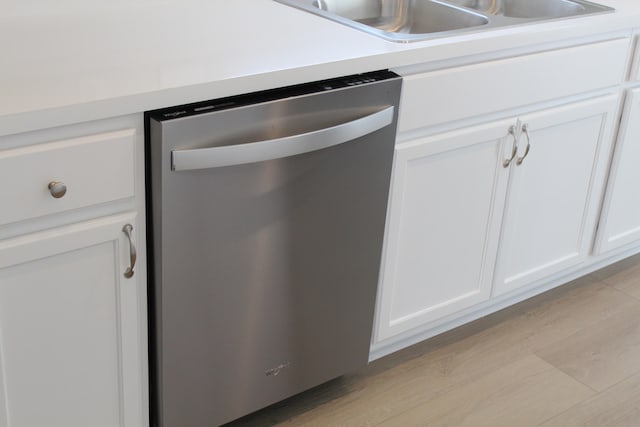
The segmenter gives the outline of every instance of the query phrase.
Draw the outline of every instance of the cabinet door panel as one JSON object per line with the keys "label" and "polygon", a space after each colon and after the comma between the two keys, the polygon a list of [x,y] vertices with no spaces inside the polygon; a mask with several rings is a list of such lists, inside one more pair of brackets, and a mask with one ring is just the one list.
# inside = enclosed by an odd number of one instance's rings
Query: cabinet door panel
{"label": "cabinet door panel", "polygon": [[[141,385],[139,377],[129,378],[132,364],[137,364],[137,377],[141,376],[139,342],[122,341],[123,329],[139,329],[138,322],[131,324],[132,316],[137,317],[130,300],[136,298],[136,280],[123,278],[128,249],[121,228],[135,219],[132,213],[20,237],[0,243],[0,388],[7,399],[0,401],[0,425],[10,427],[50,426],[71,427],[91,426],[104,427],[142,425],[129,406],[141,406]],[[139,393],[130,393],[132,386]]]}
{"label": "cabinet door panel", "polygon": [[[514,163],[507,199],[494,293],[499,294],[518,288],[582,262],[587,257],[594,232],[598,205],[604,181],[604,171],[611,138],[611,122],[616,103],[616,96],[600,99],[534,114],[521,118],[529,128],[531,147],[530,151],[521,164]],[[527,138],[524,134],[520,140],[519,156],[523,156]]]}
{"label": "cabinet door panel", "polygon": [[613,164],[600,225],[600,231],[598,251],[600,253],[640,240],[640,167],[640,89],[634,89],[627,100],[616,149],[615,159]]}
{"label": "cabinet door panel", "polygon": [[490,125],[420,140],[397,147],[393,186],[376,335],[376,340],[380,341],[412,328],[418,327],[486,299],[489,295],[497,242],[497,233],[508,170],[502,167],[503,148],[510,122],[504,121]]}

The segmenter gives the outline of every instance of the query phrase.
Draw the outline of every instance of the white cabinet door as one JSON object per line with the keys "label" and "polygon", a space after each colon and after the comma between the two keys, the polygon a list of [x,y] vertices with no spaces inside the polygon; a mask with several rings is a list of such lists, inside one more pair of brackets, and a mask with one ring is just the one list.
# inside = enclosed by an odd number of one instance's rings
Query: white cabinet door
{"label": "white cabinet door", "polygon": [[597,250],[600,253],[640,240],[640,88],[631,91],[626,101],[624,115],[620,128],[614,161],[609,179],[607,192],[599,229],[599,240]]}
{"label": "white cabinet door", "polygon": [[[598,209],[604,183],[612,136],[612,125],[617,105],[617,96],[608,96],[593,100],[544,111],[521,117],[522,122],[526,125],[530,136],[530,151],[522,163],[514,162],[511,167],[512,171],[505,210],[494,288],[495,296],[521,287],[584,261],[588,255],[594,234]],[[525,133],[520,137],[518,158],[525,155],[527,139]]]}
{"label": "white cabinet door", "polygon": [[413,328],[421,326],[489,298],[508,170],[502,166],[503,158],[509,155],[513,143],[507,132],[514,120],[505,120],[486,125],[417,140],[397,146],[396,152],[381,283],[377,315],[375,341],[379,342]]}
{"label": "white cabinet door", "polygon": [[109,217],[0,241],[0,427],[115,427],[136,427],[144,425],[146,391],[144,367],[147,354],[143,351],[145,324],[142,316],[145,284],[137,282],[138,274],[126,279],[124,273],[130,262],[129,242],[122,230],[125,224],[132,224],[136,231],[135,214],[131,213]]}

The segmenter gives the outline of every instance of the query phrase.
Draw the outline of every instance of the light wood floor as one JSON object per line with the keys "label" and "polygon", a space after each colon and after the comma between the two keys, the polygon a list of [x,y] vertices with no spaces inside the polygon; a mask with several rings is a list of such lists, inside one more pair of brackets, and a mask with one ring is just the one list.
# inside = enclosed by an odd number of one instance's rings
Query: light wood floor
{"label": "light wood floor", "polygon": [[237,421],[228,426],[453,426],[518,426],[568,427],[573,426],[640,426],[640,256],[635,256],[598,272],[452,331],[373,362],[364,370],[335,380]]}

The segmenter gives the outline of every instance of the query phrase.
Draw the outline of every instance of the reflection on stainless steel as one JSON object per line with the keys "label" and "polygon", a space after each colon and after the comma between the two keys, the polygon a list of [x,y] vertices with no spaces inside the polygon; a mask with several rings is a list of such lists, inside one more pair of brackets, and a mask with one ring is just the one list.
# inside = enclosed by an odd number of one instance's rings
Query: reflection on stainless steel
{"label": "reflection on stainless steel", "polygon": [[392,41],[403,42],[417,41],[454,34],[463,31],[481,30],[551,19],[564,18],[611,11],[615,9],[581,0],[274,0],[279,2],[307,11]]}
{"label": "reflection on stainless steel", "polygon": [[499,0],[452,0],[452,2],[462,6],[467,7],[490,14],[501,14],[503,1]]}
{"label": "reflection on stainless steel", "polygon": [[480,11],[496,15],[501,15],[506,17],[532,19],[543,18],[551,18],[566,17],[581,14],[586,11],[586,6],[576,1],[564,0],[449,0],[458,5],[471,8]]}

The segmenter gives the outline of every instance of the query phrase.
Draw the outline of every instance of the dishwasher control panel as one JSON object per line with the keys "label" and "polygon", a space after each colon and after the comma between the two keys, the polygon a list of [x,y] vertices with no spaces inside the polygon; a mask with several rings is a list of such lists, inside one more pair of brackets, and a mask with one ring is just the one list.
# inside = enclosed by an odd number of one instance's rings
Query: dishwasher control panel
{"label": "dishwasher control panel", "polygon": [[320,81],[255,92],[242,95],[223,98],[150,111],[146,113],[149,117],[158,121],[164,121],[233,108],[281,99],[287,97],[301,96],[369,84],[400,77],[396,74],[387,70],[377,71],[324,80]]}

